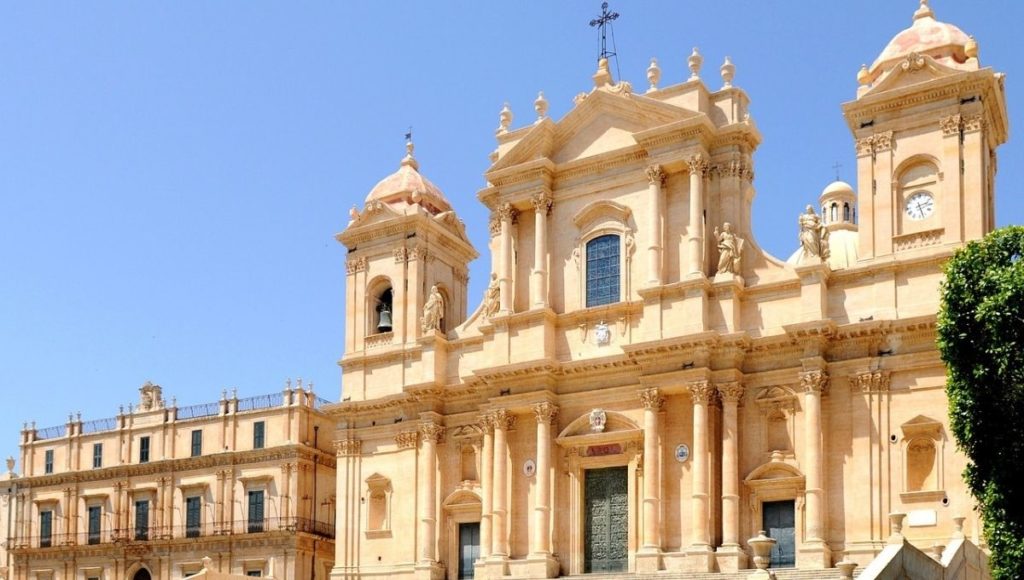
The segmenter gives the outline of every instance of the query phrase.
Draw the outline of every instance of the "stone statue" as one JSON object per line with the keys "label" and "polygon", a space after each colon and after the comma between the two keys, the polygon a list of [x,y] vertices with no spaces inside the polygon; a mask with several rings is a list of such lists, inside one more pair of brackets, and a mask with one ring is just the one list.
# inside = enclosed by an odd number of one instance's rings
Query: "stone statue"
{"label": "stone statue", "polygon": [[437,286],[435,284],[431,289],[430,294],[424,307],[421,323],[422,332],[426,333],[440,329],[441,322],[444,316],[444,298]]}
{"label": "stone statue", "polygon": [[16,464],[15,460],[13,456],[9,456],[6,460],[6,466],[9,473],[13,473],[14,472],[15,464]]}
{"label": "stone statue", "polygon": [[485,291],[484,300],[483,314],[485,318],[491,318],[498,312],[500,305],[500,287],[496,273],[492,273],[490,282]]}
{"label": "stone statue", "polygon": [[138,410],[143,411],[162,409],[164,406],[162,398],[162,388],[158,385],[154,385],[151,381],[146,381],[140,388],[140,398]]}
{"label": "stone statue", "polygon": [[745,241],[733,232],[731,224],[725,221],[722,232],[716,227],[714,231],[715,236],[718,241],[718,247],[720,254],[717,272],[721,273],[729,273],[737,275],[741,274],[741,259]]}
{"label": "stone statue", "polygon": [[812,206],[807,205],[804,213],[800,215],[798,221],[800,229],[799,239],[801,246],[801,263],[807,258],[818,258],[823,261],[829,258],[829,247],[828,242],[829,232]]}

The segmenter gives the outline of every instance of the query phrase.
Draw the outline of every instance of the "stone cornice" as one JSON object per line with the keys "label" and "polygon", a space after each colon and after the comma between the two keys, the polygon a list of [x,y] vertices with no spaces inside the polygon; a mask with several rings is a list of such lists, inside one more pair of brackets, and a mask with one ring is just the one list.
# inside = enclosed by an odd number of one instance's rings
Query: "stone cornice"
{"label": "stone cornice", "polygon": [[333,468],[336,462],[331,455],[307,446],[293,444],[262,449],[219,453],[204,456],[162,460],[143,464],[127,464],[98,469],[91,469],[37,476],[18,478],[19,486],[36,488],[98,481],[113,480],[199,470],[210,470],[219,467],[242,465],[290,459],[312,461],[319,455],[318,463]]}

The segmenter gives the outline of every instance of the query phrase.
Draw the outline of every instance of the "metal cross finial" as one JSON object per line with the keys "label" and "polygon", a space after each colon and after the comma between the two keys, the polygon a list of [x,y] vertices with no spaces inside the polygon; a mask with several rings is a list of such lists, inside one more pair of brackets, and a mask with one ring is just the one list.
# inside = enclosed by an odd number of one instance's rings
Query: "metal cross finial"
{"label": "metal cross finial", "polygon": [[616,12],[608,12],[608,2],[603,2],[601,6],[602,12],[598,18],[592,19],[589,23],[591,27],[598,27],[600,36],[600,53],[599,58],[607,58],[611,56],[615,56],[615,53],[607,51],[606,42],[606,31],[612,21],[616,20],[620,15]]}
{"label": "metal cross finial", "polygon": [[836,176],[836,181],[840,181],[840,171],[838,171],[842,168],[842,164],[840,164],[837,160],[833,165],[832,167],[835,172]]}
{"label": "metal cross finial", "polygon": [[411,142],[412,140],[413,134],[413,130],[412,126],[409,126],[408,132],[405,134],[405,138],[407,142]]}

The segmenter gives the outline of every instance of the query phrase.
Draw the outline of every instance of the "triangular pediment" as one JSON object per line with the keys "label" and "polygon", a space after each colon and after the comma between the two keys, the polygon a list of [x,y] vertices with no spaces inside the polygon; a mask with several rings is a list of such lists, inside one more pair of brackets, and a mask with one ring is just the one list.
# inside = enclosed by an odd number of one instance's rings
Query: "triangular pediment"
{"label": "triangular pediment", "polygon": [[964,72],[941,64],[931,57],[926,55],[910,54],[901,62],[894,66],[892,70],[875,83],[862,97],[873,95],[922,84],[935,80],[963,73]]}
{"label": "triangular pediment", "polygon": [[635,146],[634,134],[697,116],[701,114],[642,96],[628,93],[620,94],[599,88],[587,95],[564,117],[556,123],[546,121],[536,125],[510,150],[490,168],[489,173],[518,165],[541,158],[548,158],[556,164],[563,164],[580,159]]}

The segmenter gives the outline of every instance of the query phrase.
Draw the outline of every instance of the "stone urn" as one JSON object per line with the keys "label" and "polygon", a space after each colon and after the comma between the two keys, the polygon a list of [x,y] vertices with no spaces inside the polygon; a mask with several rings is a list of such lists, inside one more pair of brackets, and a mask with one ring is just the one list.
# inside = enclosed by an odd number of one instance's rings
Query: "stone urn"
{"label": "stone urn", "polygon": [[836,563],[836,568],[838,568],[840,572],[840,580],[853,580],[853,572],[857,565],[855,562],[847,561],[845,560],[840,562]]}
{"label": "stone urn", "polygon": [[766,536],[765,531],[761,530],[757,536],[748,540],[748,543],[754,552],[753,563],[758,570],[766,570],[770,563],[770,557],[772,549],[776,543],[775,539]]}

